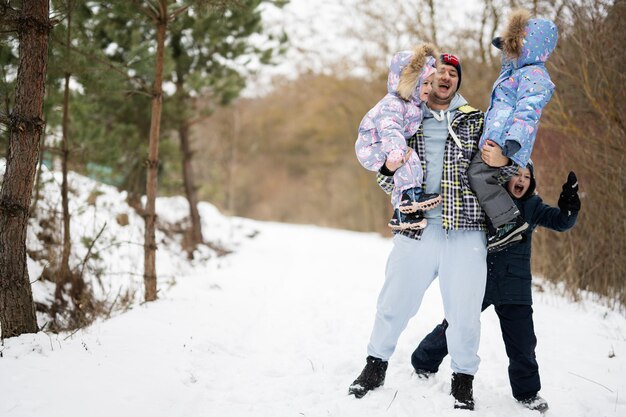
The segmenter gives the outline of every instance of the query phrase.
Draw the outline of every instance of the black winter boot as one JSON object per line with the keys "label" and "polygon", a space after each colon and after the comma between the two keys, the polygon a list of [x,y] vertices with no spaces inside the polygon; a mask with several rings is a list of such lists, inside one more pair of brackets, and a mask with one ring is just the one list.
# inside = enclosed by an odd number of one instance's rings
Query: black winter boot
{"label": "black winter boot", "polygon": [[366,357],[366,365],[365,367],[359,376],[349,387],[349,394],[353,395],[357,398],[362,398],[367,392],[383,385],[384,383],[388,362],[371,356]]}
{"label": "black winter boot", "polygon": [[421,211],[410,213],[402,213],[399,209],[395,209],[393,217],[389,220],[388,226],[393,230],[405,230],[409,229],[413,230],[417,230],[425,228],[427,224],[427,220],[423,216]]}
{"label": "black winter boot", "polygon": [[420,210],[425,211],[430,210],[438,206],[442,202],[442,198],[439,194],[435,193],[426,194],[413,188],[404,191],[401,197],[401,200],[398,206],[399,210],[404,213],[411,213]]}
{"label": "black winter boot", "polygon": [[521,239],[521,233],[525,231],[529,226],[527,222],[520,216],[517,216],[514,221],[503,225],[494,230],[490,228],[488,235],[488,246],[487,246],[489,253],[500,251]]}
{"label": "black winter boot", "polygon": [[527,399],[518,400],[523,406],[531,410],[538,411],[542,414],[546,412],[549,408],[547,401],[537,394]]}
{"label": "black winter boot", "polygon": [[474,410],[473,387],[473,382],[474,376],[460,373],[453,373],[451,383],[451,394],[455,399],[454,409],[459,409]]}
{"label": "black winter boot", "polygon": [[414,369],[416,374],[417,378],[421,380],[428,380],[431,376],[435,374],[435,373],[424,369],[418,368],[416,369]]}

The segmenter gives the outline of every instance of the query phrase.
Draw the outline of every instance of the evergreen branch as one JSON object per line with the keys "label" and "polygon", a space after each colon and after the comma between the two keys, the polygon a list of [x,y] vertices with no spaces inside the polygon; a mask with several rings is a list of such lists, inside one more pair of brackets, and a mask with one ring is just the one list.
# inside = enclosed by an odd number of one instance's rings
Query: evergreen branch
{"label": "evergreen branch", "polygon": [[189,9],[190,6],[188,5],[184,6],[183,6],[178,9],[173,11],[168,17],[169,20],[171,21],[175,19],[178,15],[184,12]]}
{"label": "evergreen branch", "polygon": [[66,42],[60,40],[55,37],[52,37],[52,41],[56,44],[60,45],[62,48],[66,48],[84,57],[94,60],[112,70],[132,82],[135,82],[139,87],[137,92],[151,94],[151,89],[150,87],[143,78],[136,76],[131,76],[126,72],[124,67],[119,67],[111,62],[111,61],[100,56],[78,48],[78,47],[71,45],[67,45]]}
{"label": "evergreen branch", "polygon": [[167,12],[168,4],[167,0],[158,0],[159,11],[158,15],[160,19],[167,19]]}
{"label": "evergreen branch", "polygon": [[158,21],[159,15],[158,16],[158,11],[153,5],[149,3],[147,6],[143,5],[140,8],[142,9],[146,16],[148,16],[151,20],[155,22]]}
{"label": "evergreen branch", "polygon": [[158,19],[158,11],[154,5],[151,1],[144,2],[143,0],[128,0],[128,2],[132,3],[139,11],[150,19],[150,20],[155,21]]}

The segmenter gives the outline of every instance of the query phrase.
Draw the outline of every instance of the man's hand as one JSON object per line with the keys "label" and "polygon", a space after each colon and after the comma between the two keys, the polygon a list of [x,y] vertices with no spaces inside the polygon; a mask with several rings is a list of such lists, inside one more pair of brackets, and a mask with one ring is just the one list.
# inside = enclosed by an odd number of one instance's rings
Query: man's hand
{"label": "man's hand", "polygon": [[412,148],[408,147],[407,146],[407,151],[404,157],[401,161],[397,162],[393,162],[388,160],[385,162],[385,166],[390,172],[394,172],[404,164],[409,159],[412,152],[413,152]]}
{"label": "man's hand", "polygon": [[493,168],[497,168],[505,166],[509,164],[509,158],[503,155],[501,147],[496,143],[488,139],[483,146],[481,152],[481,157],[484,162],[489,166]]}
{"label": "man's hand", "polygon": [[558,205],[561,210],[566,212],[568,216],[573,212],[578,212],[581,207],[581,203],[580,199],[578,195],[578,183],[577,178],[574,172],[570,170],[566,183],[563,184],[561,193],[558,201]]}

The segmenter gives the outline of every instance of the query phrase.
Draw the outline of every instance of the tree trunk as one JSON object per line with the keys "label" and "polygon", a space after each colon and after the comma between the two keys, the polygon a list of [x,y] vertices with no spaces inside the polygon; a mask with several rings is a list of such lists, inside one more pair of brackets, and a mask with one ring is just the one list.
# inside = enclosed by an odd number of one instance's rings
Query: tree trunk
{"label": "tree trunk", "polygon": [[[63,249],[60,267],[57,273],[56,286],[56,296],[58,300],[61,297],[63,285],[70,280],[70,274],[69,259],[71,251],[70,217],[69,213],[68,192],[68,181],[67,177],[68,171],[68,152],[69,104],[69,96],[70,94],[69,83],[71,75],[68,71],[65,75],[62,126],[62,184],[61,189],[62,205],[63,227]],[[67,17],[67,32],[66,43],[67,53],[69,54],[71,43],[71,1]]]}
{"label": "tree trunk", "polygon": [[196,189],[194,181],[194,176],[192,164],[192,153],[189,141],[189,126],[186,121],[182,121],[179,126],[180,148],[181,146],[183,178],[185,191],[189,205],[191,224],[189,232],[190,245],[189,250],[190,257],[198,244],[203,242],[201,221],[197,206],[198,202]]}
{"label": "tree trunk", "polygon": [[164,51],[165,36],[167,27],[167,9],[166,1],[162,0],[161,5],[162,11],[157,20],[157,45],[155,71],[155,77],[153,86],[151,124],[150,130],[147,181],[146,191],[147,199],[145,214],[144,271],[145,301],[155,301],[157,297],[156,254],[157,249],[155,236],[156,218],[155,204],[157,191],[158,158],[159,146],[160,124],[162,105],[162,90]]}
{"label": "tree trunk", "polygon": [[2,328],[2,338],[37,332],[37,324],[27,267],[26,238],[30,201],[33,188],[39,154],[40,135],[43,129],[43,104],[48,55],[49,17],[49,0],[31,0],[22,2],[21,16],[18,28],[19,40],[20,65],[18,71],[16,87],[15,106],[10,118],[6,172],[0,193],[0,324]]}
{"label": "tree trunk", "polygon": [[428,3],[430,18],[430,32],[431,40],[434,44],[438,44],[437,39],[437,27],[436,12],[435,7],[434,0],[428,0],[427,3]]}
{"label": "tree trunk", "polygon": [[236,178],[238,154],[237,149],[238,138],[240,134],[240,124],[239,111],[235,105],[233,108],[233,125],[230,155],[228,162],[228,198],[227,207],[228,211],[231,215],[235,215],[237,213],[236,186]]}

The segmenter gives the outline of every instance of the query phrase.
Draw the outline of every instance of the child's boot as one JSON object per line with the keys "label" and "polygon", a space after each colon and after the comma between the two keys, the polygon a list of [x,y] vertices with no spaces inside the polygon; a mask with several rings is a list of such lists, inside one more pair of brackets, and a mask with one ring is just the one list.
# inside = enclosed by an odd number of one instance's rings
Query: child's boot
{"label": "child's boot", "polygon": [[542,414],[546,412],[549,408],[547,401],[537,394],[533,396],[525,399],[518,400],[523,406],[529,409],[534,411],[538,411]]}
{"label": "child's boot", "polygon": [[425,228],[427,224],[427,220],[423,217],[423,213],[419,211],[411,213],[402,213],[399,209],[395,209],[393,217],[389,220],[388,226],[393,230],[408,230],[406,229],[416,230]]}
{"label": "child's boot", "polygon": [[488,244],[487,248],[490,253],[502,250],[517,241],[521,240],[521,233],[525,231],[529,226],[521,216],[517,216],[513,222],[507,223],[497,228],[489,227],[488,238]]}
{"label": "child's boot", "polygon": [[441,203],[441,196],[436,193],[431,193],[427,194],[420,191],[416,191],[416,188],[411,188],[403,192],[400,203],[398,207],[403,213],[411,213],[420,210],[429,210],[435,207]]}
{"label": "child's boot", "polygon": [[436,207],[441,203],[442,199],[440,195],[436,193],[422,193],[417,200],[417,206],[418,210],[427,211],[432,209]]}

